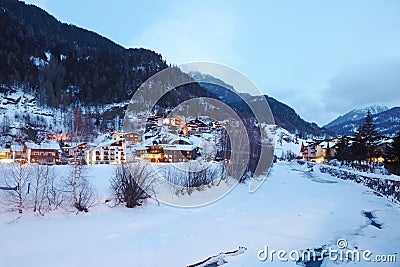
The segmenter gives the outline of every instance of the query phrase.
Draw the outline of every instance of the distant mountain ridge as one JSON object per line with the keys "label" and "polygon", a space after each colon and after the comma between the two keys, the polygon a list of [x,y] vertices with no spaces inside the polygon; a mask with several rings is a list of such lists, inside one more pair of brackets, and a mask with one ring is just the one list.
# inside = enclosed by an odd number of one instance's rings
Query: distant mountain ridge
{"label": "distant mountain ridge", "polygon": [[324,127],[329,129],[336,125],[339,125],[348,122],[354,122],[364,118],[367,114],[369,110],[373,116],[374,115],[388,110],[389,108],[385,106],[379,105],[372,105],[367,107],[362,108],[354,109],[347,113],[341,116],[340,116],[331,122],[324,126]]}
{"label": "distant mountain ridge", "polygon": [[[373,122],[376,126],[377,131],[382,135],[388,136],[392,136],[400,132],[400,107],[395,107],[372,115],[373,119]],[[357,120],[349,121],[345,121],[341,123],[332,125],[327,129],[338,135],[352,135],[358,130],[359,126],[363,124],[365,120],[365,116],[362,118]]]}
{"label": "distant mountain ridge", "polygon": [[262,97],[267,100],[274,118],[276,124],[292,133],[295,133],[305,138],[309,135],[318,136],[324,136],[329,135],[329,131],[324,128],[319,127],[317,124],[308,122],[304,120],[296,113],[294,109],[283,103],[273,98],[266,95],[262,96],[254,96],[244,93],[237,93],[234,87],[217,78],[210,75],[197,72],[191,72],[188,74],[196,80],[201,80],[206,82],[200,82],[199,84],[210,92],[216,95],[218,99],[231,106],[235,107],[241,111],[246,110],[247,106],[242,99],[252,102],[263,101]]}

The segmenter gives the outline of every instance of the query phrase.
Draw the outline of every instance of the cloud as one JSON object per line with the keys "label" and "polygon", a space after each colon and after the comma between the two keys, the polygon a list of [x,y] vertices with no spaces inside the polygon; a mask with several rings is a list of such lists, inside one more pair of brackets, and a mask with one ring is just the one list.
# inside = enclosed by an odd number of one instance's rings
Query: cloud
{"label": "cloud", "polygon": [[274,88],[272,96],[294,108],[299,115],[304,119],[308,121],[315,121],[321,126],[325,125],[337,117],[344,114],[353,109],[367,106],[375,104],[385,105],[389,107],[400,106],[400,58],[393,57],[366,61],[362,64],[355,64],[347,67],[326,81],[308,85],[301,88],[296,87]]}
{"label": "cloud", "polygon": [[393,57],[367,61],[362,64],[355,64],[347,67],[327,81],[309,86],[300,89],[296,88],[285,89],[276,94],[278,100],[284,99],[284,102],[295,108],[302,118],[308,121],[315,121],[321,126],[325,125],[337,117],[344,114],[353,109],[367,106],[375,104],[384,105],[389,107],[400,106],[400,69],[400,58]]}
{"label": "cloud", "polygon": [[399,80],[396,74],[400,72],[400,55],[397,48],[400,41],[398,34],[399,17],[397,16],[400,5],[389,0],[382,3],[359,1],[352,2],[344,1],[340,4],[322,4],[317,1],[310,1],[297,6],[281,4],[271,1],[266,1],[261,5],[244,3],[232,5],[228,1],[176,2],[172,0],[169,9],[164,12],[165,16],[155,16],[130,43],[130,47],[146,47],[161,53],[169,63],[178,64],[190,61],[214,61],[234,67],[245,74],[259,86],[263,92],[291,106],[307,121],[313,121],[323,125],[354,108],[371,104],[400,105]]}
{"label": "cloud", "polygon": [[161,53],[167,61],[174,64],[178,64],[191,61],[213,61],[226,64],[231,64],[240,60],[234,50],[234,42],[237,37],[236,24],[234,13],[229,7],[219,8],[217,3],[212,4],[212,8],[206,4],[195,4],[185,5],[181,1],[179,5],[175,5],[165,12],[169,16],[162,17],[157,21],[145,27],[140,34],[133,39],[130,46],[133,47],[142,47],[149,48]]}
{"label": "cloud", "polygon": [[271,96],[293,108],[304,120],[311,122],[315,122],[320,125],[331,118],[337,114],[328,113],[324,112],[325,108],[325,100],[327,100],[322,93],[323,89],[327,84],[320,83],[300,88],[296,87],[284,88],[275,88],[272,93]]}
{"label": "cloud", "polygon": [[339,112],[345,110],[350,110],[356,107],[374,104],[381,104],[391,106],[400,105],[400,58],[395,58],[387,59],[388,58],[368,62],[363,64],[356,65],[346,69],[329,81],[329,85],[323,93],[330,98],[326,102],[326,110]]}

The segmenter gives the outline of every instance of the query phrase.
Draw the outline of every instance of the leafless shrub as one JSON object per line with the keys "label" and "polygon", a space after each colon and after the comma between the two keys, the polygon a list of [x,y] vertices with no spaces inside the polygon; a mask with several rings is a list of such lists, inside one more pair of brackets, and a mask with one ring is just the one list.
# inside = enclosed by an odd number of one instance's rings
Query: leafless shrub
{"label": "leafless shrub", "polygon": [[71,174],[64,178],[63,187],[63,192],[65,196],[64,202],[68,203],[67,208],[71,207],[75,208],[78,212],[88,212],[91,207],[95,206],[98,202],[99,197],[94,187],[89,183],[88,178],[86,174],[87,170],[87,166],[80,164],[75,164],[71,166]]}
{"label": "leafless shrub", "polygon": [[140,161],[135,163],[127,164],[122,164],[116,167],[114,174],[110,181],[112,190],[114,194],[116,205],[123,203],[129,208],[134,208],[134,207],[142,205],[144,200],[148,198],[150,193],[154,193],[153,184],[155,180],[156,174],[148,162],[144,162]]}
{"label": "leafless shrub", "polygon": [[98,197],[97,193],[95,189],[92,185],[90,185],[86,177],[81,177],[78,181],[76,187],[76,195],[75,208],[79,211],[81,211],[88,212],[89,208],[93,207],[94,206],[98,203]]}
{"label": "leafless shrub", "polygon": [[182,170],[176,170],[173,175],[175,181],[177,181],[176,185],[181,186],[176,190],[175,194],[187,194],[191,195],[195,189],[199,191],[204,190],[206,186],[209,188],[214,185],[221,172],[217,166],[210,164],[206,162],[198,161],[188,161]]}

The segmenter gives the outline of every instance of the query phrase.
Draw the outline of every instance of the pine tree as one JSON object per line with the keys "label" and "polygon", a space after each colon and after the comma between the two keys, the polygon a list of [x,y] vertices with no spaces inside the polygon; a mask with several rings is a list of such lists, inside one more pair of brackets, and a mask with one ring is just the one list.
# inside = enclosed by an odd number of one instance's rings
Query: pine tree
{"label": "pine tree", "polygon": [[371,114],[369,110],[368,112],[365,119],[365,124],[362,125],[361,132],[362,136],[364,137],[367,155],[367,159],[371,160],[371,158],[375,156],[375,153],[379,136],[374,123],[373,124],[373,119]]}
{"label": "pine tree", "polygon": [[393,142],[388,146],[385,152],[385,167],[393,173],[393,174],[400,175],[400,132],[398,132],[397,136],[393,137]]}
{"label": "pine tree", "polygon": [[393,139],[392,143],[387,147],[386,152],[386,156],[385,158],[390,161],[399,162],[400,160],[400,132],[398,132],[396,136]]}
{"label": "pine tree", "polygon": [[370,111],[369,110],[365,118],[365,123],[361,125],[357,131],[354,136],[355,141],[352,147],[352,150],[355,156],[355,159],[360,161],[363,160],[367,160],[371,161],[372,157],[374,157],[376,149],[379,136]]}
{"label": "pine tree", "polygon": [[349,141],[349,139],[345,136],[343,135],[340,139],[340,141],[338,145],[337,151],[335,155],[335,158],[340,161],[351,161],[353,158],[353,156]]}

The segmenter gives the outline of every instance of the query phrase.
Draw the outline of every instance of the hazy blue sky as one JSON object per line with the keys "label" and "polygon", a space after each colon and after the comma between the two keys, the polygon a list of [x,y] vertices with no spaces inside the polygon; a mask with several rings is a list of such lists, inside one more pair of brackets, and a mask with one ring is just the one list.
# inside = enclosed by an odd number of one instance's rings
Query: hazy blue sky
{"label": "hazy blue sky", "polygon": [[371,104],[382,104],[390,106],[400,106],[400,0],[342,0],[322,1],[318,0],[288,1],[213,1],[209,0],[195,1],[150,1],[118,0],[113,1],[91,0],[28,0],[27,2],[40,6],[61,21],[73,24],[99,33],[126,47],[146,47],[161,53],[168,62],[176,64],[192,61],[213,61],[231,66],[239,70],[255,82],[263,92],[291,106],[305,119],[323,125],[340,115],[354,108]]}

